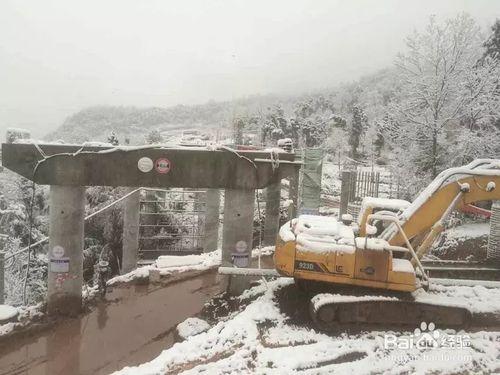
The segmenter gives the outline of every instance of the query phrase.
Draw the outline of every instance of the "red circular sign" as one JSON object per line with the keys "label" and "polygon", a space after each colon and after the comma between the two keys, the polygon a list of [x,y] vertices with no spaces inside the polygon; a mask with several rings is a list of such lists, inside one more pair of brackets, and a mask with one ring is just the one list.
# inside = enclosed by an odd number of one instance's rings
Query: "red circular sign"
{"label": "red circular sign", "polygon": [[155,170],[159,173],[164,174],[168,173],[171,169],[171,163],[168,159],[164,158],[160,158],[155,161]]}

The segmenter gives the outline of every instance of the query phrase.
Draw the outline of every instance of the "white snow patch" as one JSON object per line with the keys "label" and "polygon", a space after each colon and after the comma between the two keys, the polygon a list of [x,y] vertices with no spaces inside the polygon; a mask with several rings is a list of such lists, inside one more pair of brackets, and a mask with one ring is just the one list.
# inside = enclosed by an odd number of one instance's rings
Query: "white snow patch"
{"label": "white snow patch", "polygon": [[364,215],[365,210],[369,207],[374,207],[385,210],[396,211],[403,211],[409,207],[411,203],[405,200],[397,199],[384,198],[370,197],[364,197],[361,204],[361,209],[359,214],[358,219],[361,219]]}
{"label": "white snow patch", "polygon": [[0,305],[0,321],[5,321],[10,320],[14,318],[19,314],[19,310],[16,308],[12,306],[8,305]]}
{"label": "white snow patch", "polygon": [[393,258],[392,261],[392,270],[396,272],[409,273],[415,274],[415,270],[410,261],[403,259]]}
{"label": "white snow patch", "polygon": [[428,293],[420,288],[412,294],[417,302],[422,302],[447,305],[450,306],[458,306],[467,308],[474,313],[500,313],[500,288],[489,288],[480,285],[472,286],[452,286],[442,285],[435,283],[431,283]]}
{"label": "white snow patch", "polygon": [[275,250],[275,246],[265,246],[265,247],[253,249],[252,252],[252,257],[255,258],[259,256],[269,256],[274,254]]}
{"label": "white snow patch", "polygon": [[197,335],[208,330],[210,326],[206,321],[195,317],[190,317],[181,323],[177,325],[176,329],[178,334],[182,339],[186,339],[192,336]]}
{"label": "white snow patch", "polygon": [[376,238],[362,237],[358,237],[355,239],[356,247],[360,249],[365,249],[381,251],[390,249],[390,246],[388,242],[383,239]]}
{"label": "white snow patch", "polygon": [[114,147],[114,145],[110,143],[106,142],[92,141],[87,141],[82,143],[82,147]]}
{"label": "white snow patch", "polygon": [[353,217],[351,214],[344,214],[341,216],[341,220],[344,221],[350,221],[352,222],[354,218]]}
{"label": "white snow patch", "polygon": [[[11,309],[16,309],[18,315],[17,322],[13,322],[7,323],[0,325],[0,336],[5,335],[10,333],[16,329],[22,328],[30,325],[34,320],[38,320],[42,318],[44,314],[41,311],[42,307],[42,303],[38,303],[40,304],[29,306],[22,306],[17,308],[10,306],[2,309],[5,314],[4,316],[11,316],[15,312]],[[7,305],[0,305],[1,306],[5,306]]]}
{"label": "white snow patch", "polygon": [[301,215],[298,219],[294,231],[295,234],[299,234],[304,233],[313,236],[332,236],[344,238],[354,238],[354,234],[352,228],[341,223],[337,219],[333,217],[310,215]]}
{"label": "white snow patch", "polygon": [[380,296],[368,295],[358,296],[338,294],[322,293],[314,296],[311,301],[315,308],[318,309],[326,304],[335,303],[357,302],[360,301],[378,301],[397,300],[397,297],[387,296]]}
{"label": "white snow patch", "polygon": [[[338,221],[336,218],[330,217],[310,215],[301,215],[297,220],[294,226],[292,222],[293,235],[296,235],[296,247],[298,251],[302,251],[322,253],[327,252],[333,252],[354,253],[354,235],[353,228]],[[291,237],[290,233],[283,233],[283,236],[287,236]]]}
{"label": "white snow patch", "polygon": [[355,248],[353,245],[353,240],[348,238],[342,238],[326,236],[313,236],[303,233],[298,235],[297,234],[297,239],[296,250],[304,252],[314,252],[318,253],[333,252],[338,252],[347,253],[351,254],[355,252]]}
{"label": "white snow patch", "polygon": [[[148,278],[150,270],[159,270],[161,276],[167,276],[176,273],[181,273],[191,271],[202,271],[217,267],[221,265],[221,250],[219,249],[212,252],[197,255],[175,256],[162,256],[157,260],[156,264],[148,265],[140,267],[126,274],[114,277],[108,281],[107,285],[130,282],[136,279],[143,278]],[[256,249],[252,250],[252,257],[255,258],[259,256],[268,256],[274,253],[275,246],[267,246],[260,249]]]}
{"label": "white snow patch", "polygon": [[[160,268],[153,264],[140,267],[126,274],[117,276],[108,281],[108,285],[112,285],[118,283],[125,283],[140,278],[148,278],[150,270],[155,269],[159,269],[161,276],[166,276],[175,273],[180,273],[190,271],[201,271],[219,266],[221,262],[221,250],[219,249],[212,252],[200,254],[201,255],[187,255],[188,260],[186,261],[179,260],[176,258],[184,258],[179,256],[162,256],[161,264],[165,266]],[[174,258],[170,260],[169,258]]]}
{"label": "white snow patch", "polygon": [[198,255],[187,255],[183,256],[162,256],[158,257],[155,263],[157,268],[167,268],[187,266],[193,266],[198,265],[202,263],[204,259]]}
{"label": "white snow patch", "polygon": [[489,223],[470,223],[464,224],[459,226],[448,229],[444,233],[447,239],[462,239],[460,240],[471,238],[476,238],[484,236],[488,236],[490,231],[490,227]]}
{"label": "white snow patch", "polygon": [[287,222],[283,225],[281,226],[279,231],[279,235],[282,241],[287,242],[296,240],[295,239],[295,235],[292,230],[296,223],[297,219],[291,219],[293,220]]}

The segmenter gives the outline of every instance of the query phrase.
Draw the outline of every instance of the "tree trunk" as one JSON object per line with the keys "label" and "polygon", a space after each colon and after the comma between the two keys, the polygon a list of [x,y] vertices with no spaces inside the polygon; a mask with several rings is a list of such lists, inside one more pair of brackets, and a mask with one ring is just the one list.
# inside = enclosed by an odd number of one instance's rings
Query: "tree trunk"
{"label": "tree trunk", "polygon": [[432,178],[434,179],[437,175],[437,135],[438,137],[437,130],[437,122],[438,121],[434,120],[434,126],[432,138]]}

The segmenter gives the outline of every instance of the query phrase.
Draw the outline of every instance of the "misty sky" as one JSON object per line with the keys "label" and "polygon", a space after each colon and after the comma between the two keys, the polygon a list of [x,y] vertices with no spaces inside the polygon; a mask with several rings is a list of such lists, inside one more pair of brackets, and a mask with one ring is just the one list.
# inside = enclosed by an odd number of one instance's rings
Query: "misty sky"
{"label": "misty sky", "polygon": [[414,28],[422,28],[431,13],[442,18],[452,16],[461,11],[468,11],[486,30],[500,14],[500,0],[364,1],[358,0],[342,1],[296,0],[276,1],[198,0],[148,0],[44,1],[2,0],[0,4],[0,140],[7,127],[22,127],[32,130],[34,136],[40,136],[61,124],[65,117],[86,106],[103,104],[111,105],[161,106],[202,103],[211,99],[224,100],[255,94],[278,93],[301,93],[334,85],[343,81],[349,81],[392,64],[395,54],[404,48],[404,37]]}

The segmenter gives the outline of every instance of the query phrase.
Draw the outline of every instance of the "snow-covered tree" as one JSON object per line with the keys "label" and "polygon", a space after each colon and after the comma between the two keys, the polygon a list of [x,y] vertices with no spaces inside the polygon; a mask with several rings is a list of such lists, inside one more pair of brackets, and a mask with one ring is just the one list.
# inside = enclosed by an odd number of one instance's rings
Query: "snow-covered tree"
{"label": "snow-covered tree", "polygon": [[480,29],[469,15],[463,14],[440,24],[433,16],[424,31],[414,33],[406,39],[407,51],[399,56],[396,63],[400,81],[400,90],[397,94],[397,101],[390,105],[389,121],[384,125],[392,132],[384,134],[391,143],[397,163],[411,176],[418,176],[422,186],[426,181],[425,177],[432,178],[442,169],[454,164],[460,164],[468,159],[479,156],[491,156],[499,141],[498,130],[492,126],[492,120],[498,111],[499,98],[498,85],[498,62],[488,57],[480,61],[483,54],[483,39]]}
{"label": "snow-covered tree", "polygon": [[155,129],[153,129],[147,134],[146,139],[146,143],[149,144],[158,144],[162,143],[163,139],[161,134],[159,130]]}
{"label": "snow-covered tree", "polygon": [[492,32],[488,39],[484,44],[485,50],[485,58],[486,56],[497,59],[500,59],[500,19],[497,19],[495,23],[491,28]]}
{"label": "snow-covered tree", "polygon": [[119,145],[119,141],[117,136],[115,132],[113,131],[108,135],[107,142],[115,146]]}
{"label": "snow-covered tree", "polygon": [[[0,243],[0,247],[5,253],[7,260],[4,268],[5,276],[5,291],[7,304],[19,305],[24,303],[24,285],[26,279],[26,302],[30,304],[40,302],[45,296],[46,289],[47,261],[44,248],[40,246],[33,247],[29,255],[27,251],[19,252],[20,249],[26,247],[29,243],[33,244],[47,235],[48,231],[48,211],[46,195],[48,189],[38,186],[33,195],[33,184],[28,179],[13,177],[12,187],[16,188],[7,196],[0,197],[0,232],[8,237]],[[9,190],[0,182],[0,192],[4,189]],[[29,262],[29,271],[27,268]]]}
{"label": "snow-covered tree", "polygon": [[358,149],[362,135],[363,135],[367,128],[368,120],[363,110],[359,107],[355,105],[352,109],[352,119],[348,131],[349,135],[348,142],[351,148],[350,152],[350,156],[356,159],[359,157]]}
{"label": "snow-covered tree", "polygon": [[297,142],[298,138],[297,130],[293,128],[286,116],[283,108],[281,105],[277,105],[272,108],[268,108],[267,112],[260,117],[261,127],[261,136],[263,144],[273,144],[278,140],[284,138],[291,138]]}
{"label": "snow-covered tree", "polygon": [[298,137],[299,144],[308,147],[319,147],[325,143],[334,128],[344,128],[346,124],[345,120],[336,113],[333,102],[322,95],[311,97],[297,103],[294,112],[294,117],[290,120],[292,128]]}

